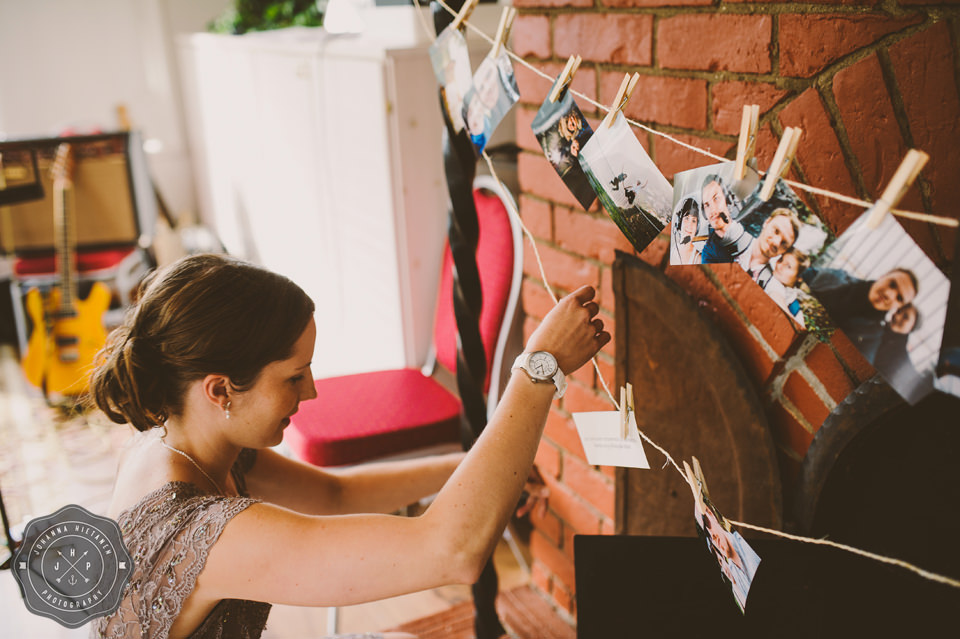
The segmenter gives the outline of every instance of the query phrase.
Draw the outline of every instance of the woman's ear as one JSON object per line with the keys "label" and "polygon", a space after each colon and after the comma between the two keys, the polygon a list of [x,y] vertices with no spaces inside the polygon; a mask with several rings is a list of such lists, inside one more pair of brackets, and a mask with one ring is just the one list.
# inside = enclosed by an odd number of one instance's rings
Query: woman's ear
{"label": "woman's ear", "polygon": [[222,409],[230,400],[231,390],[232,386],[228,377],[220,374],[210,374],[203,378],[201,385],[203,397],[219,409]]}

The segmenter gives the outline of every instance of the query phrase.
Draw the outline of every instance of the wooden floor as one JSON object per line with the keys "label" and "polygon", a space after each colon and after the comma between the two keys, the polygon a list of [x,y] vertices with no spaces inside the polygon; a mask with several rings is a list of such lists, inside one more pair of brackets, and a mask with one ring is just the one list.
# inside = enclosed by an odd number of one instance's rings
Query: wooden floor
{"label": "wooden floor", "polygon": [[[116,464],[116,453],[129,435],[128,426],[116,426],[97,414],[67,419],[48,407],[38,393],[25,384],[12,347],[0,344],[0,486],[12,525],[24,524],[34,517],[51,513],[66,504],[79,504],[96,513],[105,512],[110,500]],[[470,588],[465,586],[451,586],[367,604],[340,609],[339,632],[367,632],[400,627],[413,621],[442,613],[470,600]],[[86,628],[67,630],[51,620],[33,615],[23,606],[15,581],[7,570],[0,573],[0,618],[4,637],[29,637],[33,639],[57,639],[88,636]],[[296,639],[324,636],[327,626],[327,609],[274,606],[269,619],[264,639]],[[528,576],[502,541],[495,554],[502,593],[528,584]],[[522,637],[551,637],[555,635],[522,634]],[[0,544],[0,560],[4,559],[5,545]]]}

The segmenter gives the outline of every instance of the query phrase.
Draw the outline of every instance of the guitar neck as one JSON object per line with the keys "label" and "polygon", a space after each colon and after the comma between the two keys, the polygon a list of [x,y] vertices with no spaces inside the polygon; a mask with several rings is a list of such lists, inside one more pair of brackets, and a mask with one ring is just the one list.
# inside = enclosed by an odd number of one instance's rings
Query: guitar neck
{"label": "guitar neck", "polygon": [[77,296],[75,265],[75,241],[73,223],[73,213],[71,205],[72,185],[72,164],[69,145],[63,144],[58,148],[54,171],[54,216],[56,260],[57,272],[59,276],[59,285],[61,293],[59,315],[72,315],[75,311],[74,303]]}

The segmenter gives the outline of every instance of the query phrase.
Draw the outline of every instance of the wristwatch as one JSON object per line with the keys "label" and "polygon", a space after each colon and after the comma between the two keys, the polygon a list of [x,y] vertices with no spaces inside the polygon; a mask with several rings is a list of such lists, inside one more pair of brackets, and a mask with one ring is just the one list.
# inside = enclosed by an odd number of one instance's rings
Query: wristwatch
{"label": "wristwatch", "polygon": [[522,352],[514,362],[512,369],[518,368],[523,369],[534,383],[552,382],[556,386],[555,399],[561,398],[565,393],[567,385],[564,373],[560,370],[556,358],[548,352],[544,351]]}

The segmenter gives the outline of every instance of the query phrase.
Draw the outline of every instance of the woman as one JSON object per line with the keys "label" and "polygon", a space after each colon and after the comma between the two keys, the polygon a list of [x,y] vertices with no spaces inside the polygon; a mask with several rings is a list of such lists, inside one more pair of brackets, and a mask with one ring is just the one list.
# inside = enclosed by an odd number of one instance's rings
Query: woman
{"label": "woman", "polygon": [[671,243],[671,264],[699,264],[701,260],[701,254],[699,248],[702,243],[698,238],[697,233],[699,226],[699,206],[694,198],[685,199],[675,217],[673,239]]}
{"label": "woman", "polygon": [[[316,397],[310,367],[316,333],[313,304],[300,288],[283,277],[225,256],[188,256],[152,276],[122,326],[111,335],[90,387],[96,404],[116,423],[130,423],[140,432],[121,459],[110,515],[118,520],[135,568],[118,612],[93,622],[93,637],[259,637],[266,621],[270,603],[312,606],[349,605],[453,583],[474,583],[511,515],[530,470],[554,392],[553,384],[533,383],[524,371],[514,371],[494,417],[468,455],[369,467],[340,476],[286,458],[268,449],[278,444],[300,401]],[[550,352],[567,375],[589,360],[610,338],[597,314],[593,288],[583,287],[561,300],[527,341],[528,351]],[[411,518],[366,513],[388,512],[439,489],[439,493],[423,515]]]}

